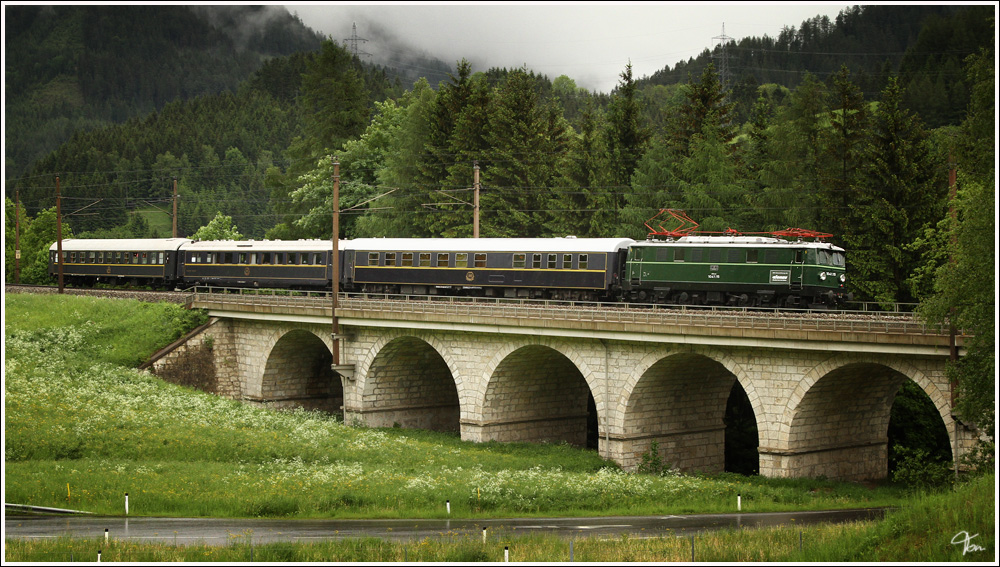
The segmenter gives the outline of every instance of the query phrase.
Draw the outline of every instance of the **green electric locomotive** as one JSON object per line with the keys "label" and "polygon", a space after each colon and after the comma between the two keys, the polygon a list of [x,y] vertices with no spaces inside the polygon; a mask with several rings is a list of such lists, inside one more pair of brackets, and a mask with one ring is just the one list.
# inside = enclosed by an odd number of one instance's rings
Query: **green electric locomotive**
{"label": "green electric locomotive", "polygon": [[810,308],[834,306],[851,299],[844,288],[846,279],[844,249],[825,242],[790,241],[773,237],[751,236],[699,236],[689,235],[663,241],[637,242],[629,248],[622,282],[624,299],[634,302],[703,305],[722,305],[756,307],[795,307]]}

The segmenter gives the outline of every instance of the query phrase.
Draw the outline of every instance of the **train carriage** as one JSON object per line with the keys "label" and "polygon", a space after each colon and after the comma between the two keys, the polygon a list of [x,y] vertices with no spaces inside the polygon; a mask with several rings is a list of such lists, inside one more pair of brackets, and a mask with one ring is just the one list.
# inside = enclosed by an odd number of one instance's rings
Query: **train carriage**
{"label": "train carriage", "polygon": [[729,236],[686,236],[673,240],[636,243],[630,249],[623,278],[624,298],[630,301],[659,303],[794,307],[832,306],[850,298],[844,289],[846,279],[845,272],[844,250],[825,242],[790,241],[769,237]]}
{"label": "train carriage", "polygon": [[[168,288],[176,284],[178,248],[192,241],[184,238],[166,238],[162,239],[66,239],[62,241],[63,264],[63,274],[65,282],[74,285],[91,286],[98,283],[145,285]],[[50,245],[49,274],[55,277],[58,273],[57,242]]]}
{"label": "train carriage", "polygon": [[291,241],[276,240],[272,241],[203,241],[191,242],[181,247],[180,279],[187,285],[213,285],[229,287],[312,289],[327,289],[331,288],[332,268],[332,245],[330,240],[305,240]]}
{"label": "train carriage", "polygon": [[612,298],[619,286],[619,273],[630,239],[579,239],[569,238],[508,239],[494,238],[472,239],[356,239],[348,242],[344,258],[343,284],[347,290],[381,293],[470,295],[474,296],[536,298],[591,301]]}

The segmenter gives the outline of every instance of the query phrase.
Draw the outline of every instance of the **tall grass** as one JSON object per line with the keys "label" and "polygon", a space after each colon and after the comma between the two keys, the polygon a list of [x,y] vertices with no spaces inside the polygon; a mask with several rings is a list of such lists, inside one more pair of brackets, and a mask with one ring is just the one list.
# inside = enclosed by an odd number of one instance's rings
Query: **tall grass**
{"label": "tall grass", "polygon": [[198,320],[178,306],[70,296],[6,295],[5,300],[5,485],[7,502],[78,509],[101,514],[123,514],[123,493],[129,493],[131,515],[244,517],[444,518],[446,500],[451,502],[451,517],[622,515],[734,512],[737,493],[742,496],[743,512],[866,507],[898,504],[904,492],[889,485],[873,489],[850,483],[719,476],[629,474],[592,452],[561,445],[470,443],[448,434],[398,429],[367,429],[347,426],[326,414],[302,411],[268,411],[166,383],[130,368]]}
{"label": "tall grass", "polygon": [[[512,562],[586,562],[591,563],[672,562],[731,563],[739,562],[828,563],[865,562],[971,562],[995,565],[997,557],[995,533],[995,476],[989,475],[960,486],[952,493],[918,496],[905,501],[882,521],[832,525],[790,526],[748,530],[728,530],[681,536],[666,534],[647,537],[581,538],[571,541],[554,535],[515,535],[511,532],[492,534],[484,544],[478,537],[446,534],[439,538],[395,542],[378,538],[357,538],[296,543],[288,542],[262,544],[254,541],[252,532],[237,534],[224,546],[192,545],[179,546],[168,543],[139,543],[111,539],[110,545],[102,539],[6,540],[6,561],[27,562],[95,561],[99,550],[104,561],[150,562],[154,561],[269,562],[502,562],[505,547]],[[973,537],[968,546],[953,541],[964,532]]]}

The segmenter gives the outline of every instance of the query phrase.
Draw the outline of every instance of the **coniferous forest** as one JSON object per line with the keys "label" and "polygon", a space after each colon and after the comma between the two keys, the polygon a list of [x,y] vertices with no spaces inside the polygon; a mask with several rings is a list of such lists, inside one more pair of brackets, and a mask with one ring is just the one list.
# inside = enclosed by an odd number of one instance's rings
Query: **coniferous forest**
{"label": "coniferous forest", "polygon": [[[314,33],[281,7],[87,6],[6,6],[5,189],[7,212],[5,259],[13,258],[15,194],[20,210],[21,281],[45,281],[45,251],[54,238],[56,177],[63,200],[64,234],[79,237],[166,237],[175,182],[180,237],[226,216],[244,238],[330,238],[333,158],[340,164],[341,237],[471,237],[473,168],[480,168],[482,236],[646,237],[645,221],[664,208],[683,209],[707,231],[758,231],[798,227],[833,233],[832,243],[845,248],[854,296],[879,303],[922,302],[929,317],[953,317],[992,347],[995,176],[994,6],[877,5],[846,8],[832,21],[822,16],[785,27],[779,35],[738,39],[640,79],[626,63],[612,93],[580,89],[571,77],[548,78],[527,68],[474,70],[467,61],[426,61],[424,76],[363,62],[336,42]],[[13,262],[6,261],[6,279],[13,282]],[[970,356],[970,366],[994,362]]]}

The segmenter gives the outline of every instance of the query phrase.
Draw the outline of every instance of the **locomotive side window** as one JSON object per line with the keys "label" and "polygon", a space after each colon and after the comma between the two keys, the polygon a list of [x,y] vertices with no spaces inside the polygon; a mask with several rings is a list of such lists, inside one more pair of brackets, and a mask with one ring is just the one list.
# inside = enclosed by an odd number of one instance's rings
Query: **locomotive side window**
{"label": "locomotive side window", "polygon": [[692,249],[691,254],[691,262],[701,262],[703,258],[703,249]]}
{"label": "locomotive side window", "polygon": [[748,249],[747,252],[747,256],[746,263],[758,263],[758,250],[754,249]]}
{"label": "locomotive side window", "polygon": [[385,252],[385,266],[396,266],[396,252]]}
{"label": "locomotive side window", "polygon": [[770,264],[778,264],[778,250],[765,250],[765,263]]}
{"label": "locomotive side window", "polygon": [[402,253],[402,266],[407,267],[413,267],[413,252],[408,252],[406,253]]}
{"label": "locomotive side window", "polygon": [[450,253],[437,253],[437,267],[449,267],[449,261]]}
{"label": "locomotive side window", "polygon": [[671,249],[669,248],[661,247],[656,249],[655,255],[656,257],[656,261],[663,262],[668,262],[672,260]]}
{"label": "locomotive side window", "polygon": [[741,263],[741,250],[737,249],[729,249],[727,256],[727,263]]}
{"label": "locomotive side window", "polygon": [[476,253],[474,256],[474,264],[476,268],[486,268],[486,259],[487,255],[484,253]]}
{"label": "locomotive side window", "polygon": [[513,255],[513,268],[521,268],[521,269],[525,268],[526,260],[526,254],[522,253],[517,253]]}
{"label": "locomotive side window", "polygon": [[588,269],[589,259],[589,254],[579,254],[579,269],[584,270]]}
{"label": "locomotive side window", "polygon": [[368,266],[379,266],[379,252],[368,252]]}
{"label": "locomotive side window", "polygon": [[709,250],[709,262],[715,264],[720,263],[722,259],[722,250],[718,248],[713,248]]}

